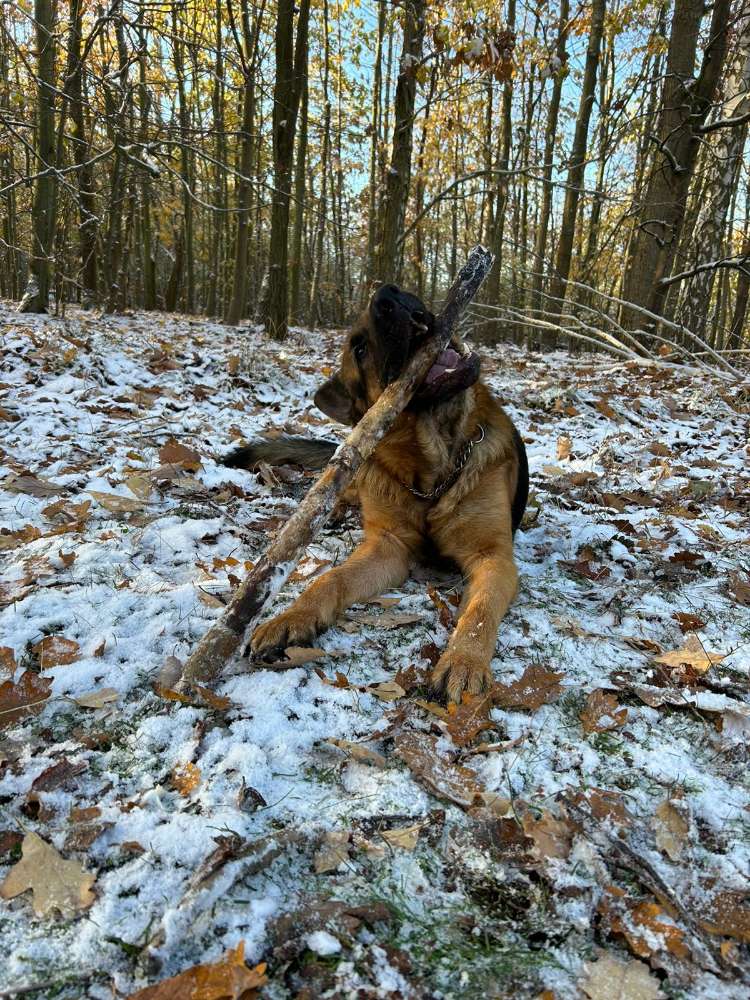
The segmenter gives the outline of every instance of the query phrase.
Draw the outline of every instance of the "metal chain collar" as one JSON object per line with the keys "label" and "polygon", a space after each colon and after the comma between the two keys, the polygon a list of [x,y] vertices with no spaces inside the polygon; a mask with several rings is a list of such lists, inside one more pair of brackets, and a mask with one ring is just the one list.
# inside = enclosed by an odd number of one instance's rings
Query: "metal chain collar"
{"label": "metal chain collar", "polygon": [[485,431],[483,425],[478,425],[479,437],[475,439],[469,439],[464,445],[459,455],[455,466],[451,473],[434,487],[432,491],[425,493],[403,483],[401,484],[414,495],[423,500],[435,500],[441,497],[455,484],[468,461],[475,446],[483,441],[485,436]]}

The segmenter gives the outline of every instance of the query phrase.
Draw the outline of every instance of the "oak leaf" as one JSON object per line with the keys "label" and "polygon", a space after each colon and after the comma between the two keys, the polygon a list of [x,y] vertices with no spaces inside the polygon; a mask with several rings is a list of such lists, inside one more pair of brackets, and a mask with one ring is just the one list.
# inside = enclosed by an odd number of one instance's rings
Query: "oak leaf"
{"label": "oak leaf", "polygon": [[91,888],[97,876],[85,872],[76,861],[67,861],[51,846],[35,833],[31,832],[24,837],[21,860],[13,867],[0,887],[0,895],[4,899],[10,899],[30,889],[33,893],[33,908],[36,916],[45,916],[57,909],[65,919],[74,916],[76,912],[90,907],[95,898]]}
{"label": "oak leaf", "polygon": [[620,707],[615,695],[602,689],[596,689],[589,693],[584,707],[580,715],[584,733],[601,733],[611,731],[624,725],[627,719],[628,711],[626,707]]}
{"label": "oak leaf", "polygon": [[39,660],[39,665],[42,670],[61,665],[69,665],[78,659],[80,651],[79,643],[59,635],[48,635],[34,645],[33,651]]}
{"label": "oak leaf", "polygon": [[198,452],[183,445],[172,439],[159,449],[159,459],[162,464],[181,464],[184,468],[194,471],[201,467],[201,457]]}
{"label": "oak leaf", "polygon": [[495,724],[489,719],[489,712],[492,706],[492,696],[489,692],[483,695],[472,695],[465,692],[462,696],[462,704],[449,703],[447,711],[446,729],[456,746],[463,747],[468,745],[474,741],[480,732],[495,728]]}
{"label": "oak leaf", "polygon": [[30,671],[25,671],[17,682],[8,680],[0,684],[0,728],[12,725],[24,718],[41,712],[45,702],[49,698],[52,681]]}
{"label": "oak leaf", "polygon": [[482,790],[478,782],[476,773],[470,769],[453,763],[436,751],[438,739],[430,734],[414,731],[400,733],[395,740],[396,751],[412,772],[415,778],[437,797],[449,800],[465,808],[471,806]]}
{"label": "oak leaf", "polygon": [[707,652],[698,636],[694,633],[688,633],[683,647],[654,657],[655,662],[661,663],[673,667],[688,666],[701,673],[705,673],[713,665],[723,660],[725,655],[712,652]]}
{"label": "oak leaf", "polygon": [[266,964],[262,963],[251,969],[244,964],[244,941],[240,941],[236,948],[227,952],[222,959],[215,963],[195,966],[177,975],[131,994],[126,1000],[256,1000],[258,989],[267,983]]}
{"label": "oak leaf", "polygon": [[508,685],[495,684],[490,692],[494,703],[503,709],[523,709],[534,711],[543,705],[556,699],[561,691],[561,678],[565,675],[561,672],[551,671],[539,664],[533,664],[526,668],[521,678]]}

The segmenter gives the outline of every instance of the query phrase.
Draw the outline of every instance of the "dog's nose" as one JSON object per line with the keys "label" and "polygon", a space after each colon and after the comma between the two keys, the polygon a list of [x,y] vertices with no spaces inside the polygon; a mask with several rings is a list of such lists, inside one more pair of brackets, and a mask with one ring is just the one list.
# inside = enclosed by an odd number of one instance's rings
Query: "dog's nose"
{"label": "dog's nose", "polygon": [[400,297],[400,289],[395,284],[388,284],[380,287],[376,292],[373,304],[380,313],[385,314],[392,312],[395,307],[401,306]]}

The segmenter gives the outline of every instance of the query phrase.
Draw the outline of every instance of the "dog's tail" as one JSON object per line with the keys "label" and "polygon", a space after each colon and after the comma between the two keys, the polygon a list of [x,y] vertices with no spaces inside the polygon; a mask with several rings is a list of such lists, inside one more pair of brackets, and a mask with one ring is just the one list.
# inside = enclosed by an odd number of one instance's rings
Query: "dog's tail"
{"label": "dog's tail", "polygon": [[221,459],[221,464],[227,467],[252,470],[262,462],[274,465],[296,464],[310,470],[322,469],[328,462],[338,446],[337,442],[321,439],[310,439],[299,437],[282,436],[275,438],[259,439],[234,449]]}

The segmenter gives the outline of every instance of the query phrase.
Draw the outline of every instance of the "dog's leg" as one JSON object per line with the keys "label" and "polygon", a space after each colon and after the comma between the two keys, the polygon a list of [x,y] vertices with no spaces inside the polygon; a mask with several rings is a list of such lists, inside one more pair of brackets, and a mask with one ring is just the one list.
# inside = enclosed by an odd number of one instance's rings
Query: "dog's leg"
{"label": "dog's leg", "polygon": [[460,702],[463,691],[473,694],[481,692],[492,682],[490,664],[495,648],[498,627],[516,593],[518,577],[511,549],[502,546],[477,556],[461,567],[469,578],[463,604],[463,609],[447,647],[432,672],[432,684],[445,692],[451,701]]}
{"label": "dog's leg", "polygon": [[492,682],[490,664],[496,645],[498,627],[517,591],[518,575],[514,560],[510,500],[514,483],[511,466],[505,463],[484,475],[475,489],[461,500],[460,505],[452,511],[438,512],[431,529],[440,551],[457,562],[467,582],[455,629],[443,654],[433,670],[431,683],[452,701],[459,702],[464,691],[476,695]]}
{"label": "dog's leg", "polygon": [[379,529],[368,532],[366,527],[364,540],[342,565],[331,570],[310,585],[288,609],[270,621],[257,627],[251,639],[251,649],[258,654],[288,646],[308,643],[321,631],[333,624],[339,614],[353,604],[363,601],[403,582],[409,572],[411,549],[406,540],[394,531]]}

